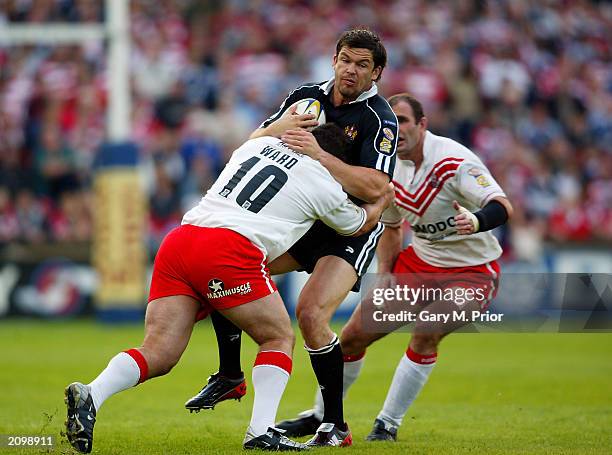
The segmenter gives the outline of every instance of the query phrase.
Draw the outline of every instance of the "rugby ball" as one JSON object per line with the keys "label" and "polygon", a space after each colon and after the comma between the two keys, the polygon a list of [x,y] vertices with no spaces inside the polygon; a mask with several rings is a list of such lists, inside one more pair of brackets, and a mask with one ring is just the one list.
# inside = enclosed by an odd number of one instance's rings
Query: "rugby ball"
{"label": "rugby ball", "polygon": [[310,114],[315,115],[315,119],[317,120],[319,125],[326,123],[325,113],[319,101],[315,99],[311,98],[307,98],[296,102],[291,107],[296,106],[295,115],[306,114]]}

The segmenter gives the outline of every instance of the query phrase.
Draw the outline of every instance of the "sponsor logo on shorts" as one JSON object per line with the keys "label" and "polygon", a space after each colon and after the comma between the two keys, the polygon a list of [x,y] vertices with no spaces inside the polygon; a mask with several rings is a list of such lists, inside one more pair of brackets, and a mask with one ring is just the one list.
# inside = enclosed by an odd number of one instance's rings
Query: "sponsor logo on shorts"
{"label": "sponsor logo on shorts", "polygon": [[[214,280],[209,281],[209,288],[212,292],[207,293],[207,299],[216,299],[233,295],[237,294],[244,295],[252,292],[252,290],[250,282],[247,282],[229,289],[224,289],[224,285],[222,281],[217,279],[212,279]],[[218,285],[220,282],[221,287],[218,291],[214,290],[211,286],[213,282]],[[216,289],[218,286],[215,286]]]}
{"label": "sponsor logo on shorts", "polygon": [[223,291],[225,287],[223,281],[217,278],[212,278],[208,283],[208,287],[210,291],[214,293]]}

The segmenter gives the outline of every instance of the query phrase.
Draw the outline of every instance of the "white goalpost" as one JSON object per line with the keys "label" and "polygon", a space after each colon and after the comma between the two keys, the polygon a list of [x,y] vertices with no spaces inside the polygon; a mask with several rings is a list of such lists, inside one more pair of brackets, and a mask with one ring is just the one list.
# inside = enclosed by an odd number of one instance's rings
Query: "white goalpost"
{"label": "white goalpost", "polygon": [[35,44],[50,45],[79,44],[89,40],[105,40],[107,44],[106,63],[106,76],[108,99],[105,127],[105,143],[100,150],[100,167],[96,168],[94,184],[95,200],[92,263],[97,271],[98,283],[95,299],[97,315],[102,319],[110,321],[132,319],[141,319],[145,291],[146,257],[144,242],[147,205],[137,169],[138,152],[136,144],[130,142],[131,120],[131,102],[129,65],[130,45],[129,22],[129,0],[105,0],[105,22],[101,24],[78,24],[64,23],[42,24],[0,24],[0,46]]}
{"label": "white goalpost", "polygon": [[129,0],[105,0],[106,20],[104,24],[74,24],[68,23],[38,24],[4,24],[0,26],[0,45],[48,44],[52,45],[71,44],[77,44],[91,40],[108,40],[107,64],[109,104],[107,112],[106,124],[107,140],[115,142],[129,139],[131,101],[129,87],[129,58],[130,46],[129,23]]}

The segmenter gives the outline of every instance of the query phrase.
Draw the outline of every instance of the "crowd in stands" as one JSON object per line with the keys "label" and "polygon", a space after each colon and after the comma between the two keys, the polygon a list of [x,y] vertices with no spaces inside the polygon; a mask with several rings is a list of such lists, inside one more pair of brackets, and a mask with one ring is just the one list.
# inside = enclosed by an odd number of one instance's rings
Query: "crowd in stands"
{"label": "crowd in stands", "polygon": [[[612,242],[612,4],[604,1],[568,0],[501,0],[479,1],[407,0],[385,1],[297,0],[163,1],[132,0],[130,17],[133,108],[132,121],[133,139],[140,145],[143,174],[150,203],[150,241],[154,247],[217,176],[234,147],[244,141],[252,129],[278,108],[287,92],[304,82],[325,80],[332,76],[331,60],[339,32],[357,24],[379,32],[388,50],[388,63],[378,87],[384,96],[408,90],[423,102],[432,132],[455,138],[479,154],[508,193],[517,213],[510,227],[499,233],[509,252],[520,259],[537,257],[543,240],[558,242]],[[0,45],[0,244],[12,241],[34,242],[90,239],[92,232],[94,157],[104,138],[106,102],[105,76],[107,72],[104,43],[87,41],[70,46]],[[89,0],[0,0],[0,23],[102,22],[104,2]]]}

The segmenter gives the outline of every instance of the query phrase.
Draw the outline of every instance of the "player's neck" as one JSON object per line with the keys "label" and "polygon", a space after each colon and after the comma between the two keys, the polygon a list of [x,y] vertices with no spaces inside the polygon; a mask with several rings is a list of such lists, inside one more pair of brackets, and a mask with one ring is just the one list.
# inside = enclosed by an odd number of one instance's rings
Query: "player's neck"
{"label": "player's neck", "polygon": [[344,97],[339,91],[334,88],[331,95],[331,100],[334,107],[337,107],[341,105],[350,103],[352,100]]}
{"label": "player's neck", "polygon": [[422,151],[421,149],[420,153],[416,154],[415,158],[412,160],[414,164],[415,168],[415,172],[419,170],[421,165],[423,162],[423,156]]}
{"label": "player's neck", "polygon": [[414,152],[412,160],[415,166],[415,172],[419,170],[420,167],[424,160],[424,143],[425,135],[423,134],[420,139],[419,141],[415,146]]}
{"label": "player's neck", "polygon": [[398,153],[397,158],[401,160],[410,161],[412,162],[415,168],[415,173],[418,171],[424,159],[422,149],[418,145],[407,154],[402,154]]}
{"label": "player's neck", "polygon": [[372,85],[366,88],[363,92],[359,93],[356,97],[349,98],[342,95],[335,85],[334,86],[331,95],[331,101],[335,108],[341,105],[350,103],[356,100],[363,93],[371,89]]}

